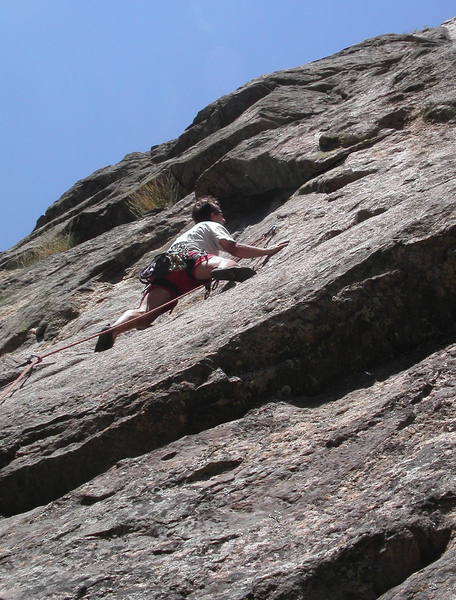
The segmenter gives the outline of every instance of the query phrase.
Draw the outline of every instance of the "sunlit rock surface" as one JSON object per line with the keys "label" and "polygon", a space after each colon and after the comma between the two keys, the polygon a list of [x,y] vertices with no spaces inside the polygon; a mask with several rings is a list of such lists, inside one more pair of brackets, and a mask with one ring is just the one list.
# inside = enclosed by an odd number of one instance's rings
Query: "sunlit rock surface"
{"label": "sunlit rock surface", "polygon": [[[0,383],[12,382],[30,354],[43,355],[95,333],[124,309],[139,304],[141,288],[135,277],[143,264],[188,226],[194,194],[209,193],[219,196],[232,229],[239,241],[264,245],[290,239],[289,247],[269,260],[244,261],[258,269],[256,277],[228,289],[219,288],[204,302],[201,289],[181,302],[172,315],[161,317],[149,330],[121,335],[111,351],[94,355],[92,340],[47,357],[1,406],[0,535],[0,596],[3,600],[105,598],[169,600],[317,600],[336,599],[453,600],[456,596],[454,525],[456,499],[455,470],[456,157],[456,70],[455,19],[438,28],[405,35],[384,35],[313,63],[259,78],[203,109],[181,137],[143,154],[135,153],[77,183],[45,213],[30,236],[0,257]],[[164,175],[179,183],[180,199],[174,206],[135,218],[130,201],[136,189]],[[29,265],[25,258],[48,237],[72,231],[76,246]]]}

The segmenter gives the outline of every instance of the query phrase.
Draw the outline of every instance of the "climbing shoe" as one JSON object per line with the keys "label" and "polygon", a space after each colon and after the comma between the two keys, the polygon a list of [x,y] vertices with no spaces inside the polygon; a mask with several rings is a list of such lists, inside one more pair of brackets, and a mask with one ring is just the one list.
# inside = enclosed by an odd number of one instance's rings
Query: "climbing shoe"
{"label": "climbing shoe", "polygon": [[247,267],[231,267],[227,268],[214,269],[211,274],[212,278],[216,281],[221,281],[242,282],[248,279],[256,274],[255,270],[251,268]]}
{"label": "climbing shoe", "polygon": [[[105,333],[101,333],[98,338],[94,351],[99,352],[105,351],[113,347],[114,343],[113,331],[109,331]],[[102,329],[102,332],[111,328],[110,324]]]}

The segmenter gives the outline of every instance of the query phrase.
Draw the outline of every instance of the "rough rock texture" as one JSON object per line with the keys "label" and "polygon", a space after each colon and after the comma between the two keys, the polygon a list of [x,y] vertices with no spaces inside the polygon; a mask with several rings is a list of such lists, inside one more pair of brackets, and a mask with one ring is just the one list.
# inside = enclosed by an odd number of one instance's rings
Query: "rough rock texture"
{"label": "rough rock texture", "polygon": [[[248,282],[215,292],[203,303],[201,291],[183,300],[171,316],[161,317],[150,330],[122,335],[112,351],[93,355],[93,340],[45,358],[16,392],[2,402],[0,465],[0,598],[6,600],[82,598],[279,600],[374,599],[452,600],[456,597],[455,554],[455,460],[456,168],[455,147],[456,107],[456,20],[413,35],[383,35],[311,64],[256,79],[202,110],[180,138],[132,156],[79,182],[46,211],[32,234],[0,258],[0,348],[3,355],[0,384],[8,384],[21,370],[14,361],[44,354],[93,333],[139,299],[138,269],[189,224],[189,209],[196,193],[207,192],[219,196],[238,240],[268,244],[290,238],[287,249],[268,260],[251,261],[259,273]],[[166,172],[179,182],[183,197],[172,207],[135,220],[127,201],[134,190]],[[20,257],[60,230],[76,233],[76,247],[22,268]]]}

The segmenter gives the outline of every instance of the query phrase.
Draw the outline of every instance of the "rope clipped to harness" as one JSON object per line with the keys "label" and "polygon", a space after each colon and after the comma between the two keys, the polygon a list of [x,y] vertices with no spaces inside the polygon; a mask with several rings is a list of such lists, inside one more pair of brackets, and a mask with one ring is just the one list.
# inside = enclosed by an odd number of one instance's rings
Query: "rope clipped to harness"
{"label": "rope clipped to harness", "polygon": [[[140,281],[147,284],[146,290],[143,294],[143,300],[149,288],[158,278],[153,274],[155,270],[154,265],[159,265],[157,272],[164,268],[175,270],[182,267],[182,261],[186,262],[184,268],[193,268],[194,261],[208,253],[194,252],[189,258],[187,247],[183,248],[177,248],[176,252],[168,252],[156,256],[152,262],[140,274]],[[39,356],[34,354],[19,366],[24,368],[12,383],[6,386],[0,396],[0,405],[4,402],[8,396],[14,392],[22,381],[31,374],[34,367],[50,356],[99,337],[103,333],[116,331],[121,325],[110,327],[87,337]],[[130,324],[138,323],[148,316],[167,311],[162,309],[170,308],[170,313],[178,301],[188,295],[204,287],[205,291],[204,299],[208,299],[211,289],[215,290],[219,284],[218,280],[212,280],[202,281],[200,285],[141,315],[130,320]],[[264,234],[260,238],[257,243],[263,240],[270,241],[278,228],[274,225]],[[147,279],[150,275],[152,280]],[[165,256],[167,258],[159,258]]]}

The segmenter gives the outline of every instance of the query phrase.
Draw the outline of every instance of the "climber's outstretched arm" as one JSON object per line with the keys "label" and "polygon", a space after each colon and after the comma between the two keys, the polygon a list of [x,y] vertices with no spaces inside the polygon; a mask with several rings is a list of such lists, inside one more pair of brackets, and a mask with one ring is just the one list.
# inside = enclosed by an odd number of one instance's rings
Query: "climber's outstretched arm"
{"label": "climber's outstretched arm", "polygon": [[263,256],[270,256],[277,253],[288,245],[290,241],[286,241],[274,246],[267,248],[252,246],[235,242],[236,241],[223,240],[219,240],[220,245],[224,251],[238,258],[253,258]]}

